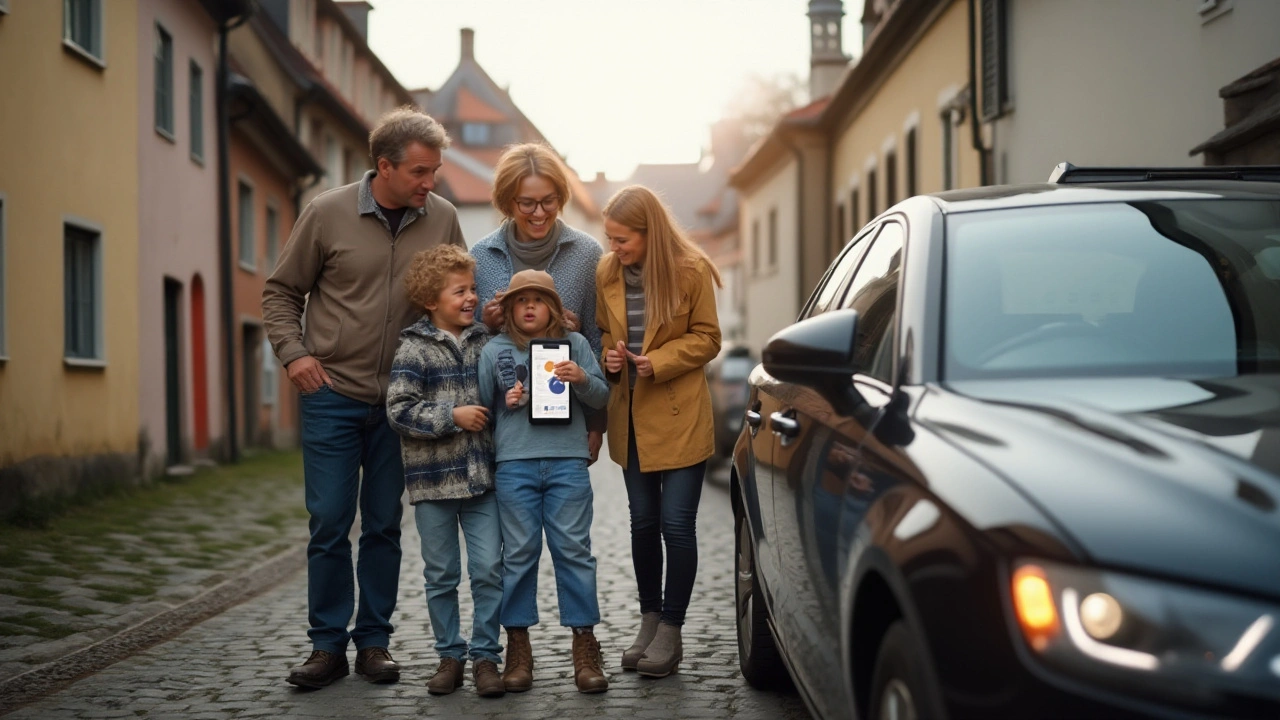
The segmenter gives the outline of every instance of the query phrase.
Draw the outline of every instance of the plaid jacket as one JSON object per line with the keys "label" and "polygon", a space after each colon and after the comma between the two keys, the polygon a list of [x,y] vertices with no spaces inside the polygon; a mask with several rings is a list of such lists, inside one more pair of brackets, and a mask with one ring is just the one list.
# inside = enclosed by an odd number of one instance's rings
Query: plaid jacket
{"label": "plaid jacket", "polygon": [[403,331],[391,370],[387,401],[388,422],[401,437],[406,486],[411,503],[476,497],[494,488],[494,450],[492,428],[487,426],[482,432],[465,432],[452,421],[452,409],[464,405],[479,405],[478,366],[482,350],[490,337],[480,322],[464,330],[457,344],[424,317]]}

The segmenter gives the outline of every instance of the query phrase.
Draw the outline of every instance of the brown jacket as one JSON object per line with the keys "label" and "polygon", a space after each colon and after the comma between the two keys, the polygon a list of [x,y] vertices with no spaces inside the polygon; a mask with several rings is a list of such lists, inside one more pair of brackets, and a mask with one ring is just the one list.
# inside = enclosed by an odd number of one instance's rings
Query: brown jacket
{"label": "brown jacket", "polygon": [[[612,385],[608,406],[608,436],[610,457],[625,469],[628,463],[628,427],[633,421],[641,471],[648,472],[684,468],[710,458],[714,449],[714,423],[704,366],[719,353],[721,339],[712,276],[705,260],[691,260],[680,276],[681,301],[671,323],[660,327],[646,323],[642,352],[653,364],[653,376],[637,378],[633,394],[626,376],[629,366],[619,375],[608,375]],[[625,287],[620,271],[610,277],[598,269],[596,313],[605,352],[627,338]]]}
{"label": "brown jacket", "polygon": [[407,296],[405,277],[414,254],[447,242],[466,248],[453,205],[433,193],[429,194],[424,214],[408,210],[398,237],[393,238],[380,213],[375,212],[365,176],[361,181],[320,194],[303,211],[263,292],[263,315],[268,337],[279,360],[284,366],[308,354],[320,361],[338,393],[371,404],[384,404],[400,332],[421,317],[422,309],[413,306]]}

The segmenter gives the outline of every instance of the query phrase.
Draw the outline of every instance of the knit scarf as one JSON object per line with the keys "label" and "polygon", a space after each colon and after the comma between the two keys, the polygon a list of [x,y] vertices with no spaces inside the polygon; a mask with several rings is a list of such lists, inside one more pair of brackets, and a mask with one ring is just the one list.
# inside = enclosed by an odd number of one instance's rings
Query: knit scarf
{"label": "knit scarf", "polygon": [[636,265],[624,265],[622,268],[623,278],[626,285],[638,288],[643,288],[643,267]]}
{"label": "knit scarf", "polygon": [[512,261],[513,273],[528,269],[539,270],[545,270],[555,252],[561,233],[563,225],[561,220],[557,219],[548,235],[541,240],[527,241],[520,241],[516,236],[516,223],[510,220],[505,223],[505,235],[506,245]]}

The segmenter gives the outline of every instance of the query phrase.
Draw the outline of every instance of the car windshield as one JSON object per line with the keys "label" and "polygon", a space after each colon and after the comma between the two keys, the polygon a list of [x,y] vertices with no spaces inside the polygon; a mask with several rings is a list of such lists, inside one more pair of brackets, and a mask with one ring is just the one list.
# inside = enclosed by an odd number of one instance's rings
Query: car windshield
{"label": "car windshield", "polygon": [[1168,375],[1184,377],[1221,377],[1280,370],[1280,200],[1187,199],[995,210],[951,215],[947,221],[943,366],[947,380],[1007,377]]}

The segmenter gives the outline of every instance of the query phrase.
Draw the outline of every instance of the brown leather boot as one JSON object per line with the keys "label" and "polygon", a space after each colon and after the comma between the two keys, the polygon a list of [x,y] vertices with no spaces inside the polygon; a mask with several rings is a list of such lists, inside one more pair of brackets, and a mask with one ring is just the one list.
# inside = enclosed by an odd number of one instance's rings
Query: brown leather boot
{"label": "brown leather boot", "polygon": [[577,689],[582,693],[597,693],[607,691],[609,684],[608,680],[603,671],[603,661],[598,641],[590,629],[584,630],[575,629],[573,635],[572,655],[574,664],[574,676]]}
{"label": "brown leather boot", "polygon": [[317,688],[326,687],[336,680],[349,674],[349,667],[345,654],[337,654],[315,649],[303,664],[292,669],[287,679],[288,683],[307,688]]}
{"label": "brown leather boot", "polygon": [[473,663],[473,677],[476,693],[482,697],[502,697],[505,693],[505,685],[497,670],[496,662],[487,660],[480,660]]}
{"label": "brown leather boot", "polygon": [[427,683],[428,692],[435,695],[450,694],[463,685],[464,668],[461,662],[454,658],[446,657],[441,659],[436,671]]}
{"label": "brown leather boot", "polygon": [[507,628],[506,659],[502,678],[506,692],[524,692],[531,688],[533,680],[533,659],[531,645],[527,628]]}
{"label": "brown leather boot", "polygon": [[641,625],[637,636],[633,644],[623,652],[621,665],[624,670],[635,670],[638,662],[655,636],[659,623],[661,614],[657,612],[642,613]]}
{"label": "brown leather boot", "polygon": [[355,665],[355,672],[371,682],[380,683],[390,683],[397,682],[400,678],[400,666],[394,661],[386,648],[378,647],[371,647],[358,650]]}
{"label": "brown leather boot", "polygon": [[678,670],[679,665],[682,660],[682,650],[681,627],[661,622],[654,638],[637,664],[637,670],[640,675],[648,677],[665,677]]}

